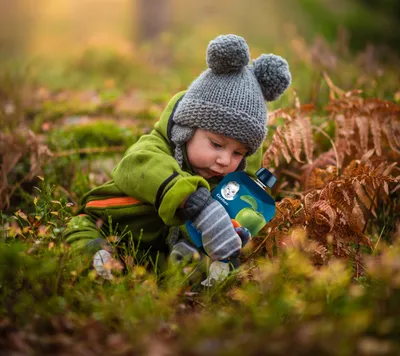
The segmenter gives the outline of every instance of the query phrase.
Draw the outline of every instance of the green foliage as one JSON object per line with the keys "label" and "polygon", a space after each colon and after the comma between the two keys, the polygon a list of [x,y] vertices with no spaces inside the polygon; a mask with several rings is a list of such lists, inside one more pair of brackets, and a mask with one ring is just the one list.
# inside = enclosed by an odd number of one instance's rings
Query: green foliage
{"label": "green foliage", "polygon": [[[18,242],[10,244],[6,244],[2,242],[0,247],[0,279],[1,283],[0,292],[0,297],[2,301],[0,308],[0,318],[6,317],[20,324],[28,322],[37,315],[47,316],[51,316],[62,311],[65,305],[62,294],[62,278],[64,258],[61,252],[56,253],[47,251],[44,255],[41,247],[37,247],[34,251],[25,244]],[[43,256],[38,258],[35,253]]]}
{"label": "green foliage", "polygon": [[49,145],[52,150],[62,150],[76,148],[103,147],[122,146],[127,147],[136,142],[137,137],[133,131],[128,128],[120,127],[115,121],[109,120],[93,120],[91,123],[66,126],[53,132],[49,137]]}
{"label": "green foliage", "polygon": [[307,17],[308,25],[308,31],[319,33],[331,41],[335,41],[338,28],[342,27],[346,28],[351,35],[349,40],[352,51],[361,50],[369,43],[380,46],[390,47],[393,52],[398,51],[399,33],[398,14],[400,9],[397,0],[391,0],[378,2],[367,0],[338,1],[334,3],[324,2],[312,0],[302,0],[300,3]]}
{"label": "green foliage", "polygon": [[[69,323],[74,330],[79,331],[76,321],[96,320],[104,325],[107,335],[117,333],[131,340],[133,348],[149,350],[151,344],[146,340],[155,333],[167,347],[181,354],[259,354],[267,350],[278,355],[285,355],[295,347],[301,355],[310,351],[331,355],[367,354],[372,349],[379,346],[385,350],[384,354],[392,354],[399,346],[397,336],[400,331],[400,324],[397,317],[400,294],[397,262],[400,255],[400,247],[398,242],[390,248],[384,247],[380,259],[366,259],[368,270],[364,277],[354,281],[351,276],[351,271],[344,261],[335,260],[329,265],[316,269],[305,254],[295,248],[289,248],[279,259],[271,260],[260,259],[250,266],[242,268],[233,280],[215,289],[192,292],[184,276],[172,271],[158,276],[137,265],[126,275],[117,276],[113,283],[93,284],[94,273],[78,279],[65,263],[65,246],[61,244],[50,249],[45,244],[32,253],[25,244],[16,243],[6,246],[3,242],[0,251],[1,304],[0,317],[6,318],[16,327],[29,329],[39,321],[57,315],[64,315],[64,323]],[[62,330],[57,330],[58,337],[68,337],[73,340],[78,336]],[[40,336],[46,334],[46,329],[36,329],[38,338],[32,346],[38,348]]]}

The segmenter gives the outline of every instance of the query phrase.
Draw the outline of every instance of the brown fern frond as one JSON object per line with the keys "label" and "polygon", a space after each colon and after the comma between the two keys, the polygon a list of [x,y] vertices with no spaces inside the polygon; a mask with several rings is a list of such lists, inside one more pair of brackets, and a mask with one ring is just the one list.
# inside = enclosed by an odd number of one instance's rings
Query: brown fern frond
{"label": "brown fern frond", "polygon": [[282,117],[282,113],[285,111],[281,108],[278,109],[268,113],[268,123],[269,125],[273,125],[277,124],[275,122],[276,119]]}
{"label": "brown fern frond", "polygon": [[356,198],[353,201],[353,209],[351,214],[350,215],[350,224],[351,226],[355,226],[359,231],[362,231],[365,225],[365,219],[363,211],[362,211],[358,202]]}
{"label": "brown fern frond", "polygon": [[[325,188],[320,191],[314,191],[306,195],[304,199],[304,206],[306,219],[307,231],[310,237],[327,244],[328,235],[336,242],[335,254],[339,256],[348,254],[347,248],[347,244],[351,243],[364,244],[371,247],[372,245],[369,239],[362,232],[365,222],[364,214],[357,202],[355,189],[350,179],[339,179],[328,184]],[[335,240],[340,239],[339,243]]]}
{"label": "brown fern frond", "polygon": [[[353,160],[343,172],[343,177],[352,182],[358,201],[361,205],[375,217],[377,217],[376,209],[378,205],[378,196],[381,201],[387,201],[389,198],[389,183],[399,182],[399,177],[393,177],[389,175],[396,165],[396,162],[388,165],[386,162],[382,162],[374,167],[370,160],[364,163],[359,161]],[[379,189],[383,188],[383,192]]]}
{"label": "brown fern frond", "polygon": [[389,145],[391,149],[395,151],[398,154],[400,154],[400,122],[393,121],[389,120],[386,120],[382,125],[383,132],[384,132],[388,140]]}
{"label": "brown fern frond", "polygon": [[279,165],[280,152],[282,154],[288,164],[293,158],[298,162],[303,163],[301,156],[303,152],[308,163],[311,163],[313,159],[314,143],[312,132],[311,118],[307,114],[314,110],[313,104],[301,105],[297,99],[295,108],[292,108],[284,110],[277,110],[269,115],[269,124],[273,123],[277,117],[285,119],[284,125],[278,127],[272,139],[272,141],[265,153],[263,157],[263,166],[268,167],[273,160],[277,168]]}
{"label": "brown fern frond", "polygon": [[[359,262],[359,245],[365,245],[373,248],[370,240],[366,233],[369,219],[378,216],[378,206],[383,203],[393,204],[390,197],[400,186],[400,177],[392,174],[398,174],[396,165],[399,160],[400,144],[400,106],[387,101],[360,97],[360,91],[345,92],[329,83],[333,98],[326,107],[335,124],[335,137],[331,138],[321,127],[313,126],[310,118],[297,98],[294,108],[274,112],[272,116],[283,118],[285,123],[277,128],[269,149],[264,156],[264,166],[274,160],[277,168],[282,155],[287,163],[292,162],[293,166],[285,171],[304,170],[301,179],[303,186],[301,200],[294,200],[298,206],[289,200],[277,204],[277,216],[267,225],[265,246],[269,255],[297,228],[306,232],[311,242],[310,247],[320,252],[321,261],[332,255],[352,258]],[[314,149],[313,130],[320,131],[331,143],[333,149],[320,155],[314,162],[310,163]],[[295,179],[294,190],[302,191],[298,184],[299,177],[290,176]],[[305,160],[309,163],[302,167],[298,164]],[[290,185],[291,180],[285,182]]]}
{"label": "brown fern frond", "polygon": [[[363,187],[359,181],[357,180],[355,180],[353,184],[357,196],[359,200],[367,209],[368,210],[370,210],[373,205],[372,198],[367,194],[366,193]],[[371,212],[374,214],[374,211]]]}
{"label": "brown fern frond", "polygon": [[314,240],[312,240],[308,239],[307,242],[304,247],[304,251],[309,254],[311,255],[311,260],[314,265],[321,265],[325,263],[326,263],[329,258],[329,252],[327,248],[322,244]]}
{"label": "brown fern frond", "polygon": [[311,117],[300,116],[296,121],[297,125],[298,128],[303,142],[305,155],[308,163],[312,163],[313,157],[314,145],[314,139],[312,133]]}
{"label": "brown fern frond", "polygon": [[346,156],[353,157],[353,158],[361,155],[372,146],[378,156],[381,156],[387,146],[389,147],[398,155],[400,151],[400,106],[391,102],[372,98],[362,98],[354,92],[350,92],[342,95],[337,99],[333,100],[325,107],[336,124],[335,143],[338,148],[339,164],[340,166]]}
{"label": "brown fern frond", "polygon": [[389,164],[386,162],[379,162],[375,167],[372,163],[372,161],[368,161],[364,163],[362,161],[354,160],[343,170],[342,177],[347,178],[356,178],[362,181],[366,182],[370,181],[373,186],[377,187],[385,181],[389,182],[393,182],[397,181],[397,177],[392,177],[390,174],[397,164],[397,161]]}
{"label": "brown fern frond", "polygon": [[[400,182],[400,178],[387,175],[394,170],[395,164],[388,164],[380,159],[375,161],[374,149],[364,155],[361,160],[354,160],[344,169],[341,176],[337,177],[334,165],[325,170],[316,168],[314,174],[327,174],[328,169],[332,169],[329,182],[322,186],[322,178],[319,189],[314,189],[305,195],[302,200],[287,199],[278,204],[276,217],[268,224],[267,237],[265,241],[265,247],[269,256],[273,254],[274,249],[279,249],[285,240],[285,247],[288,242],[287,238],[292,230],[296,228],[305,229],[308,238],[329,250],[331,245],[334,256],[351,258],[356,260],[360,250],[354,246],[364,245],[373,248],[371,240],[363,232],[370,215],[376,215],[376,209],[379,201],[387,198],[390,191],[389,184]],[[320,261],[330,256],[322,253]]]}
{"label": "brown fern frond", "polygon": [[301,213],[302,209],[302,205],[300,200],[291,198],[284,198],[283,200],[276,204],[276,214],[272,220],[264,227],[263,231],[266,235],[266,237],[260,241],[255,241],[258,246],[252,254],[253,255],[262,248],[265,247],[268,255],[272,257],[276,248],[287,234],[292,226],[301,225],[301,223],[304,219]]}
{"label": "brown fern frond", "polygon": [[351,155],[351,142],[352,142],[351,138],[353,134],[353,131],[347,129],[350,125],[347,122],[346,116],[340,114],[335,117],[337,127],[335,134],[335,144],[336,144],[339,162],[338,163],[341,167],[344,157],[347,155]]}
{"label": "brown fern frond", "polygon": [[[360,160],[360,163],[365,164],[369,164],[371,157],[373,157],[373,155],[375,150],[373,149],[371,149],[363,154]],[[352,162],[356,162],[357,161],[353,161],[351,162],[350,162],[349,166],[351,166]]]}
{"label": "brown fern frond", "polygon": [[329,166],[325,169],[323,169],[315,168],[307,178],[306,185],[305,183],[305,188],[306,190],[313,189],[321,189],[328,183],[337,179],[337,167],[335,166]]}
{"label": "brown fern frond", "polygon": [[355,119],[359,134],[360,140],[360,150],[363,151],[367,151],[368,149],[368,138],[369,134],[368,125],[368,120],[369,119],[364,116],[356,116]]}
{"label": "brown fern frond", "polygon": [[310,212],[310,218],[314,220],[317,225],[330,227],[329,228],[328,232],[332,231],[336,221],[337,216],[336,211],[326,200],[320,200],[313,204],[312,208]]}
{"label": "brown fern frond", "polygon": [[298,162],[302,162],[300,158],[302,137],[298,134],[298,132],[296,122],[293,122],[288,125],[287,124],[283,132],[284,137],[289,148],[291,152],[294,157]]}
{"label": "brown fern frond", "polygon": [[294,214],[301,208],[301,201],[299,200],[288,197],[286,198],[285,198],[280,202],[276,205],[277,212],[276,216],[278,220],[293,222],[292,218],[293,218]]}
{"label": "brown fern frond", "polygon": [[[308,191],[311,189],[319,189],[323,187],[323,182],[320,181],[318,177],[319,173],[325,174],[322,172],[329,169],[329,175],[328,174],[323,178],[327,178],[327,182],[331,181],[327,177],[330,176],[330,171],[334,169],[328,166],[335,166],[336,162],[336,156],[334,150],[330,150],[323,153],[310,164],[304,165],[303,168],[304,172],[303,172],[301,180],[303,187],[304,191]],[[318,169],[321,171],[315,173],[315,178],[314,175],[314,171]],[[338,172],[337,171],[336,166],[334,171]]]}
{"label": "brown fern frond", "polygon": [[285,142],[285,140],[282,134],[283,128],[279,126],[273,138],[273,142],[271,144],[268,148],[263,157],[263,167],[269,167],[272,160],[274,161],[276,168],[279,164],[279,158],[281,151],[288,164],[292,160]]}
{"label": "brown fern frond", "polygon": [[306,233],[306,228],[299,226],[294,226],[279,242],[279,248],[282,249],[291,248],[295,248],[299,250],[308,255],[311,261],[315,265],[321,265],[327,262],[331,254],[326,246],[320,242],[309,238]]}
{"label": "brown fern frond", "polygon": [[384,171],[381,174],[384,176],[389,176],[394,168],[396,167],[397,163],[398,162],[393,162],[393,163],[385,167]]}
{"label": "brown fern frond", "polygon": [[355,195],[351,182],[342,180],[339,180],[334,182],[330,182],[327,187],[322,190],[320,195],[321,199],[327,199],[336,209],[341,211],[346,215],[351,214],[352,207],[352,203]]}
{"label": "brown fern frond", "polygon": [[381,130],[379,120],[377,115],[372,115],[370,118],[370,124],[373,141],[375,150],[378,156],[380,156],[382,152],[381,149]]}

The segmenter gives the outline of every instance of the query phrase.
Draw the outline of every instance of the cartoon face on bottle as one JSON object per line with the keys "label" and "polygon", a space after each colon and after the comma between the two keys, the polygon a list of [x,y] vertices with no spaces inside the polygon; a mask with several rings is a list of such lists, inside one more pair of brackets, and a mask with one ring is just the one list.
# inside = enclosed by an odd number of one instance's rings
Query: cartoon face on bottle
{"label": "cartoon face on bottle", "polygon": [[224,199],[228,200],[230,201],[234,199],[240,188],[240,186],[237,182],[233,181],[230,181],[222,188],[221,193]]}

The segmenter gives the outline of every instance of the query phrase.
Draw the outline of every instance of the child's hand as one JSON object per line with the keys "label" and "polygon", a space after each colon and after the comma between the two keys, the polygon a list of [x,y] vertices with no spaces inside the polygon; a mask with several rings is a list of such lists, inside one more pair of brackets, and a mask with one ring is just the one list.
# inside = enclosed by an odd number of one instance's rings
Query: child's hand
{"label": "child's hand", "polygon": [[200,188],[188,197],[184,206],[184,210],[189,219],[191,220],[196,228],[202,232],[202,236],[203,248],[212,259],[217,260],[222,260],[234,255],[238,255],[242,246],[242,242],[239,236],[234,229],[231,219],[221,204],[212,198],[209,191],[205,188]]}
{"label": "child's hand", "polygon": [[103,249],[96,252],[93,258],[93,266],[98,274],[99,275],[103,278],[108,280],[112,280],[113,276],[111,272],[114,269],[121,269],[122,267],[120,262],[113,258],[111,254],[107,251]]}
{"label": "child's hand", "polygon": [[242,247],[244,247],[251,239],[251,235],[248,229],[242,226],[235,228],[236,233],[240,236],[242,243]]}
{"label": "child's hand", "polygon": [[189,263],[200,260],[202,258],[201,257],[198,250],[188,242],[186,241],[180,241],[173,246],[172,249],[170,256],[170,261],[174,264]]}

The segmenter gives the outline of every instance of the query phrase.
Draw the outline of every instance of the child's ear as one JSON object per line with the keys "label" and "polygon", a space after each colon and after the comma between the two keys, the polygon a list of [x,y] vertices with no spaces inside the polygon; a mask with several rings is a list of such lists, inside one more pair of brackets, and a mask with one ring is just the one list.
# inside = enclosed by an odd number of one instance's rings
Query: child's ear
{"label": "child's ear", "polygon": [[284,92],[287,89],[291,82],[291,75],[289,70],[289,66],[286,60],[279,56],[272,54],[262,54],[260,57],[253,61],[253,71],[261,87],[264,97],[266,101],[273,101],[278,99]]}

